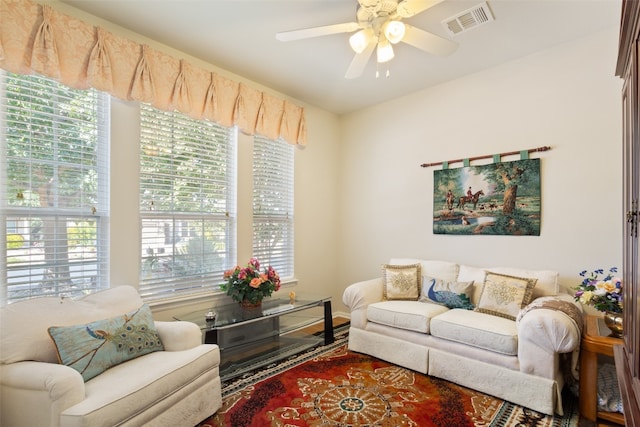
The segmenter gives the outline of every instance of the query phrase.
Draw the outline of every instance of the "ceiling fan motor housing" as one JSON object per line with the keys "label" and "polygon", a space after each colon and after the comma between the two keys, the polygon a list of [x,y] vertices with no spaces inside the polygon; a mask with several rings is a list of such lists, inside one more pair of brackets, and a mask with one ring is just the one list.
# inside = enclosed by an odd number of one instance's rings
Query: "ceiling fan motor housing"
{"label": "ceiling fan motor housing", "polygon": [[398,4],[398,0],[359,0],[360,7],[359,5],[356,15],[359,24],[369,24],[373,25],[374,21],[381,18],[384,20],[388,19],[395,14]]}

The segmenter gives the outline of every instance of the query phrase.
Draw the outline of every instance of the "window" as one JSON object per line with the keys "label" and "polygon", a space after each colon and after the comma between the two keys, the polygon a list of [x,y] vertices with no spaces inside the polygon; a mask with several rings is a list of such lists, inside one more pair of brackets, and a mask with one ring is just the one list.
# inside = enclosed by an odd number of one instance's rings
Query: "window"
{"label": "window", "polygon": [[283,278],[293,277],[293,248],[294,242],[293,189],[294,149],[292,145],[280,140],[276,141],[257,136],[254,139],[253,164],[253,255],[259,259],[263,265],[272,265]]}
{"label": "window", "polygon": [[0,204],[0,219],[4,229],[0,243],[1,282],[7,285],[0,288],[0,300],[4,303],[40,296],[79,296],[108,286],[108,170],[108,127],[109,97],[94,90],[74,90],[45,77],[1,73],[0,78]]}
{"label": "window", "polygon": [[160,111],[146,105],[141,105],[140,190],[141,244],[140,293],[146,300],[184,295],[217,288],[222,281],[223,271],[234,265],[236,252],[235,175],[235,151],[236,131],[208,121],[192,119],[180,113]]}

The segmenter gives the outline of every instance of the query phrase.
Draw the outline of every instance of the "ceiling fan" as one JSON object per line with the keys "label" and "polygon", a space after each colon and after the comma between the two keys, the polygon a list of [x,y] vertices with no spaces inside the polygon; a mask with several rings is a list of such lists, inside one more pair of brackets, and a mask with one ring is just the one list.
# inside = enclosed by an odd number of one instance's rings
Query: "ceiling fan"
{"label": "ceiling fan", "polygon": [[344,77],[350,79],[361,76],[374,50],[376,50],[377,62],[382,63],[390,61],[394,56],[392,45],[400,42],[404,42],[428,53],[443,56],[451,55],[457,48],[457,43],[404,23],[401,19],[413,17],[444,0],[358,0],[358,5],[356,13],[356,22],[349,22],[276,33],[276,39],[283,41],[290,41],[341,33],[355,33],[349,37],[349,44],[356,53]]}

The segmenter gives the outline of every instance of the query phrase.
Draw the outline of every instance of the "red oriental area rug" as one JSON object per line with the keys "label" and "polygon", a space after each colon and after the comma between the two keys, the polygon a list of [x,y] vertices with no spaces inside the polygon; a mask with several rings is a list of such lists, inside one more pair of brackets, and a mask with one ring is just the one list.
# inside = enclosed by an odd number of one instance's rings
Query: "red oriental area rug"
{"label": "red oriental area rug", "polygon": [[362,354],[349,352],[344,344],[313,356],[307,361],[270,376],[223,393],[223,407],[215,414],[199,426],[231,426],[235,427],[264,426],[377,426],[456,427],[489,426],[512,427],[539,426],[543,427],[578,426],[578,416],[573,404],[565,417],[551,417],[445,381],[417,373]]}

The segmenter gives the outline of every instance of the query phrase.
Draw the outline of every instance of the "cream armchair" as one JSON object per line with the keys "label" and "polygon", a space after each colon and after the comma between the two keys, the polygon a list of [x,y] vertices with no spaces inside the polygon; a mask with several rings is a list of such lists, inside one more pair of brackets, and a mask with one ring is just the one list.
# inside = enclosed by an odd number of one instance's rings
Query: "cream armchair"
{"label": "cream armchair", "polygon": [[78,299],[39,298],[16,303],[0,308],[0,423],[3,427],[18,426],[129,426],[152,425],[192,427],[214,413],[221,405],[221,386],[219,374],[220,353],[217,346],[202,344],[202,335],[197,325],[187,322],[153,322],[164,350],[151,352],[120,363],[87,380],[74,368],[58,363],[58,350],[48,332],[50,326],[80,325],[119,316],[141,307],[143,303],[135,288],[128,286],[119,286]]}

